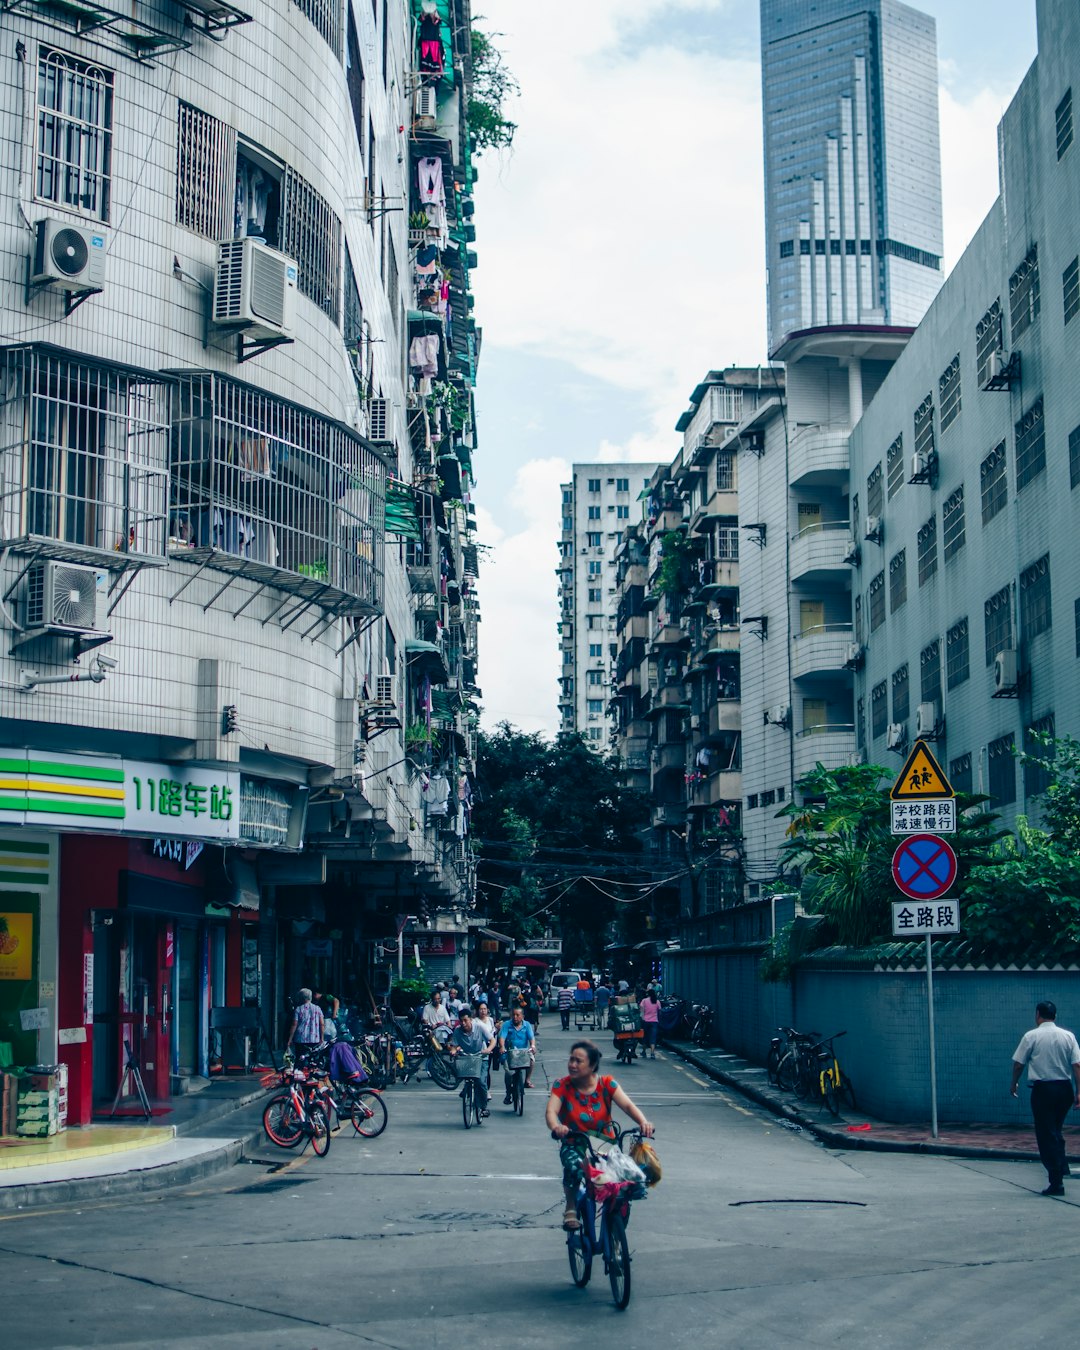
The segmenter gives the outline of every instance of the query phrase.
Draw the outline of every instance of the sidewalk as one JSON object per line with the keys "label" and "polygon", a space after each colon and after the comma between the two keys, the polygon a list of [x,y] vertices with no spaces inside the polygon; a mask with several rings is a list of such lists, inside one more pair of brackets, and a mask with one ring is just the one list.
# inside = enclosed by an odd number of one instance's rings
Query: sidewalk
{"label": "sidewalk", "polygon": [[99,1121],[41,1140],[0,1139],[0,1213],[54,1204],[94,1200],[192,1182],[237,1163],[248,1141],[261,1136],[261,1106],[266,1093],[258,1075],[214,1079],[200,1092],[152,1104],[159,1113],[148,1124],[141,1115]]}
{"label": "sidewalk", "polygon": [[[938,1139],[932,1137],[930,1125],[886,1122],[862,1112],[834,1119],[822,1108],[811,1107],[769,1083],[764,1068],[719,1048],[703,1048],[663,1038],[664,1047],[712,1078],[821,1139],[832,1148],[931,1153],[955,1156],[1040,1161],[1032,1129],[1008,1125],[939,1123]],[[1080,1164],[1080,1126],[1067,1126],[1064,1132],[1070,1163]]]}

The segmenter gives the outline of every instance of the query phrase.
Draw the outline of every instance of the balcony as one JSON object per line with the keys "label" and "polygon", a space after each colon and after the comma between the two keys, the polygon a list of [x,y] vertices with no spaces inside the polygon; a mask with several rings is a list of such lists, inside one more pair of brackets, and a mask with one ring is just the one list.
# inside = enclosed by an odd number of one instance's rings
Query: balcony
{"label": "balcony", "polygon": [[685,766],[685,744],[681,741],[662,743],[653,747],[651,754],[652,768],[656,774],[673,771],[684,772]]}
{"label": "balcony", "polygon": [[848,431],[839,431],[815,424],[799,428],[791,435],[789,450],[789,482],[792,487],[812,487],[846,484],[849,468]]}
{"label": "balcony", "polygon": [[690,519],[690,533],[706,531],[712,524],[721,519],[735,519],[738,515],[738,494],[735,489],[715,491],[708,501],[694,511]]}
{"label": "balcony", "polygon": [[819,761],[826,769],[836,769],[848,765],[855,750],[855,729],[853,724],[825,724],[805,728],[796,734],[794,741],[794,772],[797,780],[814,770]]}
{"label": "balcony", "polygon": [[720,770],[688,784],[687,799],[688,805],[696,809],[713,807],[728,803],[737,803],[741,801],[741,772],[737,770]]}
{"label": "balcony", "polygon": [[850,671],[845,668],[851,643],[853,639],[853,629],[850,623],[837,624],[824,624],[793,635],[792,677],[796,680],[825,675],[843,675],[850,680]]}
{"label": "balcony", "polygon": [[684,683],[680,681],[666,684],[654,692],[649,712],[649,716],[656,716],[665,711],[688,712],[690,704],[686,696]]}
{"label": "balcony", "polygon": [[703,632],[701,640],[694,653],[694,663],[698,668],[730,654],[739,654],[741,647],[741,629],[737,626],[731,625],[712,629],[707,632]]}
{"label": "balcony", "polygon": [[741,731],[741,701],[737,698],[720,700],[710,707],[701,729],[705,737],[714,738]]}
{"label": "balcony", "polygon": [[790,573],[792,582],[815,587],[835,582],[839,575],[846,583],[850,581],[850,568],[845,560],[850,540],[850,521],[827,521],[808,526],[792,539],[790,557]]}
{"label": "balcony", "polygon": [[651,639],[651,646],[654,650],[658,648],[672,651],[690,642],[690,635],[688,631],[681,627],[677,621],[670,621],[659,626]]}

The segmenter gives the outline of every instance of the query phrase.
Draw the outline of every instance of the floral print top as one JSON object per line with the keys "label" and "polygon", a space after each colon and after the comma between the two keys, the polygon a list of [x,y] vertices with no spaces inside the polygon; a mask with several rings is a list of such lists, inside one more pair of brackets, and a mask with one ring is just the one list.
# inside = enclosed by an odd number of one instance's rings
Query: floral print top
{"label": "floral print top", "polygon": [[612,1076],[602,1075],[597,1078],[596,1087],[590,1092],[583,1092],[576,1088],[568,1077],[557,1079],[552,1086],[552,1094],[560,1100],[558,1115],[560,1122],[575,1130],[586,1133],[601,1133],[611,1122],[611,1107],[614,1095],[619,1085]]}

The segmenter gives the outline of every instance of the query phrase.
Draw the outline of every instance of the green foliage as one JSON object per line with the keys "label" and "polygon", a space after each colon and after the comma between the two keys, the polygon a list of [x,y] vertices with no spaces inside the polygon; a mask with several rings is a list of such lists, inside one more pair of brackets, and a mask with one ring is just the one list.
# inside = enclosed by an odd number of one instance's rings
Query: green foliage
{"label": "green foliage", "polygon": [[779,929],[770,941],[768,947],[759,964],[759,976],[763,983],[790,983],[794,969],[791,952],[792,923],[789,922]]}
{"label": "green foliage", "polygon": [[1043,748],[1043,753],[1025,753],[1020,756],[1023,761],[1038,766],[1048,772],[1050,781],[1042,803],[1042,818],[1047,829],[1062,849],[1071,853],[1080,853],[1080,742],[1070,736],[1054,738],[1044,733],[1035,733],[1033,740]]}
{"label": "green foliage", "polygon": [[418,969],[414,968],[410,975],[400,978],[394,977],[391,986],[391,992],[402,1000],[427,998],[430,991],[430,983],[422,966]]}
{"label": "green foliage", "polygon": [[1017,821],[1017,838],[1003,839],[991,866],[974,867],[963,894],[964,935],[987,951],[1021,954],[1027,950],[1041,948],[1059,955],[1073,955],[1080,951],[1080,858],[1049,832],[1031,826],[1024,816]]}
{"label": "green foliage", "polygon": [[661,538],[661,557],[656,579],[653,588],[655,593],[673,597],[686,594],[692,580],[692,561],[697,555],[697,550],[693,542],[682,531],[666,531]]}
{"label": "green foliage", "polygon": [[508,119],[504,111],[505,104],[520,92],[518,82],[507,68],[502,56],[489,35],[474,27],[471,32],[472,83],[468,104],[467,118],[470,135],[474,138],[477,155],[488,149],[510,149],[518,125]]}

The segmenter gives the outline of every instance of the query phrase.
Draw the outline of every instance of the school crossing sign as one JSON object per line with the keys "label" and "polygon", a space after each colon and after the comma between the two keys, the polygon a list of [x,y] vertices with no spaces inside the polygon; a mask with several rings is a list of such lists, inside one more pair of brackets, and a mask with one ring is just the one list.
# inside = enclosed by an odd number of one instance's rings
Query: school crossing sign
{"label": "school crossing sign", "polygon": [[954,791],[925,741],[917,740],[891,790],[891,831],[892,835],[956,833],[956,819]]}

